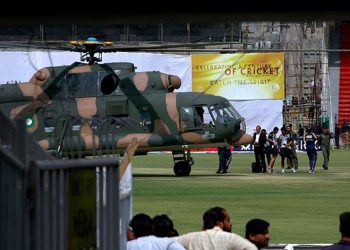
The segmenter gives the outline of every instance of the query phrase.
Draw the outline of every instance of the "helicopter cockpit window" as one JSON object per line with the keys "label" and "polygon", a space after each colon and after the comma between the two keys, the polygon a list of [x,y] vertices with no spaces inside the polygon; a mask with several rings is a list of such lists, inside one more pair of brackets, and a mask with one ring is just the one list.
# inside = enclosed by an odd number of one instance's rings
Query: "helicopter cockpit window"
{"label": "helicopter cockpit window", "polygon": [[242,118],[238,112],[229,102],[226,102],[222,104],[224,110],[228,113],[232,114],[233,117],[237,119],[238,119]]}
{"label": "helicopter cockpit window", "polygon": [[85,97],[96,96],[97,94],[97,90],[98,76],[96,72],[91,72],[87,73],[67,74],[66,79],[67,91],[68,97]]}
{"label": "helicopter cockpit window", "polygon": [[214,121],[217,121],[218,119],[218,117],[223,118],[225,117],[230,118],[235,118],[235,116],[231,109],[230,108],[231,105],[222,105],[217,104],[210,106],[210,108],[209,109]]}

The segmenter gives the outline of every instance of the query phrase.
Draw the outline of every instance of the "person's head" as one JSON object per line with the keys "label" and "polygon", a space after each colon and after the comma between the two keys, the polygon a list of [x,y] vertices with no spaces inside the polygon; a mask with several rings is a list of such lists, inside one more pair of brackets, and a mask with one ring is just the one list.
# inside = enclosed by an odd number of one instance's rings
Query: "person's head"
{"label": "person's head", "polygon": [[292,130],[290,125],[288,125],[284,128],[286,128],[286,132],[288,133],[292,132],[290,131]]}
{"label": "person's head", "polygon": [[230,232],[232,231],[232,226],[231,219],[228,213],[224,208],[220,207],[214,207],[210,209],[218,213],[218,220],[216,224],[216,225],[220,227],[223,231]]}
{"label": "person's head", "polygon": [[163,214],[161,215],[156,215],[153,219],[153,232],[155,236],[162,237],[169,237],[178,236],[178,233],[174,228],[173,222],[167,215]]}
{"label": "person's head", "polygon": [[274,127],[273,131],[274,135],[275,133],[276,135],[279,130],[279,128],[278,127]]}
{"label": "person's head", "polygon": [[128,236],[128,240],[131,240],[136,239],[140,237],[152,235],[153,234],[152,221],[151,217],[146,214],[142,213],[139,213],[134,216],[131,220],[129,224]]}
{"label": "person's head", "polygon": [[256,133],[260,133],[261,129],[261,127],[262,126],[258,125],[256,127]]}
{"label": "person's head", "polygon": [[281,133],[284,135],[286,135],[287,132],[286,127],[281,127]]}
{"label": "person's head", "polygon": [[216,226],[220,227],[223,231],[230,232],[232,231],[232,225],[229,214],[227,212],[224,208],[220,207],[214,207],[209,209],[204,213],[203,218],[203,230],[210,229]]}
{"label": "person's head", "polygon": [[346,211],[348,212],[344,212],[339,215],[340,224],[339,228],[340,234],[341,232],[342,237],[350,237],[350,211]]}
{"label": "person's head", "polygon": [[249,221],[248,221],[246,225],[245,237],[251,242],[256,245],[258,249],[268,246],[270,237],[269,234],[269,222],[266,221],[262,219],[253,219]]}
{"label": "person's head", "polygon": [[306,132],[309,133],[311,132],[311,128],[309,127],[307,127]]}

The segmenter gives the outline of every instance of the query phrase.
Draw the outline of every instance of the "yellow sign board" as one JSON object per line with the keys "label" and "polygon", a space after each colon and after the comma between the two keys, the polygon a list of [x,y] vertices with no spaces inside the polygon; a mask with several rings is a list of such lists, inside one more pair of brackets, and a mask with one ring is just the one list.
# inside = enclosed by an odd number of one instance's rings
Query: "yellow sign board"
{"label": "yellow sign board", "polygon": [[192,55],[192,90],[198,92],[204,92],[210,94],[219,95],[231,100],[273,99],[284,99],[285,94],[284,73],[284,53],[243,53],[241,54],[204,54]]}

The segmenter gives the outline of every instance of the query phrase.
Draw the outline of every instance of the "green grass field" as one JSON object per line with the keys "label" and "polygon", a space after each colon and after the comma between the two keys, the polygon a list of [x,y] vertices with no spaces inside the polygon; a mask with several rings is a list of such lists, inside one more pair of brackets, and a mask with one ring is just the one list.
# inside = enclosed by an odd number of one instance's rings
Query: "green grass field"
{"label": "green grass field", "polygon": [[322,168],[323,157],[321,153],[318,154],[316,172],[313,176],[308,173],[308,161],[306,153],[298,153],[299,167],[297,174],[288,173],[280,174],[280,157],[277,158],[275,165],[275,174],[252,173],[250,165],[254,158],[254,154],[234,154],[228,174],[224,175],[215,174],[218,164],[218,154],[193,154],[195,162],[190,177],[176,177],[173,172],[172,154],[152,154],[145,156],[134,156],[133,161],[133,214],[144,212],[152,216],[165,213],[171,217],[180,234],[201,229],[202,223],[202,215],[206,209],[215,206],[225,207],[230,214],[233,225],[233,231],[243,236],[245,223],[250,219],[255,217],[267,219],[270,223],[270,244],[287,243],[329,243],[336,242],[340,236],[338,229],[338,215],[344,210],[350,211],[350,151],[335,150],[331,151],[330,167],[328,171]]}

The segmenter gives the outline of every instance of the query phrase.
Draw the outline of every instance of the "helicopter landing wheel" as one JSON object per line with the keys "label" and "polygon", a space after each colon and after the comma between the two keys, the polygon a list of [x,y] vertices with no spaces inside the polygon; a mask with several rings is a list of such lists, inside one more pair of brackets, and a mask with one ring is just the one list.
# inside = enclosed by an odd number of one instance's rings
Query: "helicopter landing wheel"
{"label": "helicopter landing wheel", "polygon": [[190,166],[189,162],[183,161],[178,161],[180,162],[176,162],[174,166],[174,172],[176,176],[189,176],[189,175],[191,171],[191,164]]}

